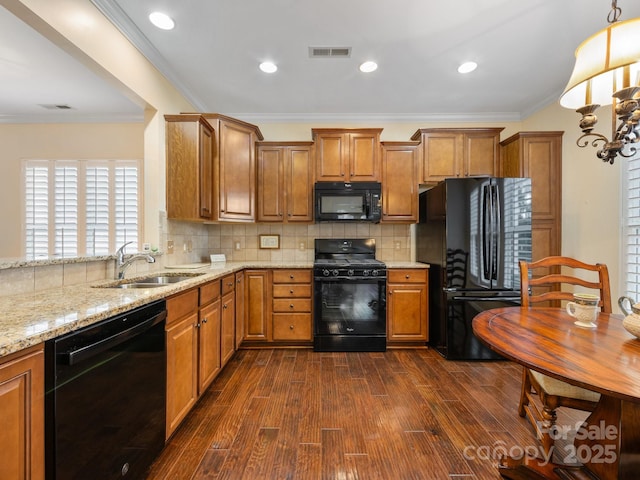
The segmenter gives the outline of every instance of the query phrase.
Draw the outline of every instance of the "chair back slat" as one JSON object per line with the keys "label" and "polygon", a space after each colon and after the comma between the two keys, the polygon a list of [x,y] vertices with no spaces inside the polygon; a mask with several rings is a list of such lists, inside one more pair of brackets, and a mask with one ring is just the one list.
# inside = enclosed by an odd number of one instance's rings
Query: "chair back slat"
{"label": "chair back slat", "polygon": [[[567,291],[566,287],[582,287],[581,289],[596,290],[600,297],[600,307],[602,311],[608,313],[612,312],[609,275],[607,266],[603,264],[588,264],[573,258],[560,256],[550,256],[534,262],[520,261],[521,299],[522,306],[527,307],[533,304],[552,301],[573,300],[573,288]],[[549,291],[534,294],[532,289],[538,289],[542,287],[548,287]],[[541,270],[545,273],[540,276],[536,276],[536,271]],[[597,279],[586,279],[588,275],[597,277]]]}

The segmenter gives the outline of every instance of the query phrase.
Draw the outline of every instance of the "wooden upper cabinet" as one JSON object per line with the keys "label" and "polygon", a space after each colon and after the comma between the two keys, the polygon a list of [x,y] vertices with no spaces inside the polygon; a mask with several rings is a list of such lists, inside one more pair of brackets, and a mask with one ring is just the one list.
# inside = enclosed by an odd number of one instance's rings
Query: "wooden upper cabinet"
{"label": "wooden upper cabinet", "polygon": [[561,248],[561,206],[562,200],[561,193],[562,171],[562,131],[534,131],[530,132],[520,132],[501,142],[501,150],[500,172],[503,177],[526,177],[531,178],[532,197],[532,261],[552,255],[559,255]]}
{"label": "wooden upper cabinet", "polygon": [[313,222],[313,142],[290,142],[286,143],[270,142],[259,142],[257,147],[258,179],[258,185],[257,220],[263,222]]}
{"label": "wooden upper cabinet", "polygon": [[382,142],[382,223],[415,223],[418,219],[418,188],[417,175],[421,151],[419,142]]}
{"label": "wooden upper cabinet", "polygon": [[199,115],[165,115],[166,127],[167,177],[166,198],[168,218],[191,221],[214,220],[214,206],[213,142],[213,128]]}
{"label": "wooden upper cabinet", "polygon": [[218,188],[218,207],[216,220],[223,221],[244,221],[251,222],[255,220],[256,165],[255,154],[255,141],[263,139],[258,127],[223,115],[206,113],[201,115],[214,127],[217,148],[214,151],[214,182]]}
{"label": "wooden upper cabinet", "polygon": [[423,158],[420,178],[422,183],[431,183],[438,182],[446,178],[478,176],[494,176],[498,174],[499,168],[499,136],[503,128],[485,128],[451,129],[430,128],[417,130],[411,139],[415,141],[420,140],[422,144]]}
{"label": "wooden upper cabinet", "polygon": [[316,155],[316,181],[348,182],[353,181],[380,181],[380,136],[382,129],[312,129]]}

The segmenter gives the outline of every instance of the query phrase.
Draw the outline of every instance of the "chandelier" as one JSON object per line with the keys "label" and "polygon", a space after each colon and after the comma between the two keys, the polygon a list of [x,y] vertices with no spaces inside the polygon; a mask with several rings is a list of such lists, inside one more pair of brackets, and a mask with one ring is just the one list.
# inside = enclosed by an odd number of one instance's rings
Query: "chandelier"
{"label": "chandelier", "polygon": [[[588,38],[575,51],[576,60],[573,72],[560,100],[560,104],[564,107],[574,109],[582,116],[579,125],[583,133],[577,140],[578,147],[585,147],[590,144],[597,149],[597,157],[613,165],[616,156],[628,158],[634,156],[637,150],[635,146],[640,140],[640,18],[619,22],[621,11],[614,0],[607,18],[609,26]],[[600,106],[612,104],[612,129],[611,140],[599,133],[593,132],[598,120],[595,112]]]}

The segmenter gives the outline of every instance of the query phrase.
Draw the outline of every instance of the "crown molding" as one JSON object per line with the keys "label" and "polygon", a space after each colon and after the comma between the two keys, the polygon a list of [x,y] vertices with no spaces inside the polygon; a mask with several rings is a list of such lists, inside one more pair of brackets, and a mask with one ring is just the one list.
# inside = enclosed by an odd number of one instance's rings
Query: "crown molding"
{"label": "crown molding", "polygon": [[204,105],[190,90],[179,77],[174,70],[162,55],[133,22],[120,6],[114,0],[91,0],[91,2],[142,54],[197,110],[206,111],[207,109]]}

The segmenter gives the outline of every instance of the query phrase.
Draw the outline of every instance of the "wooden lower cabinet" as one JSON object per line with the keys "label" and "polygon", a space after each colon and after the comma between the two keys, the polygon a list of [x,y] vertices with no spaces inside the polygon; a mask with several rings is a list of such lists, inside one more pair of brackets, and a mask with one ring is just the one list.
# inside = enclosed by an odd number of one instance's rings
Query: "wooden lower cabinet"
{"label": "wooden lower cabinet", "polygon": [[7,356],[0,361],[0,479],[15,480],[44,480],[44,344]]}
{"label": "wooden lower cabinet", "polygon": [[269,325],[271,311],[270,304],[271,291],[270,284],[270,270],[246,270],[244,278],[245,282],[245,318],[244,341],[268,341],[271,335]]}
{"label": "wooden lower cabinet", "polygon": [[221,321],[220,331],[221,353],[221,363],[223,368],[235,352],[235,325],[236,321],[235,300],[235,275],[231,274],[222,279]]}
{"label": "wooden lower cabinet", "polygon": [[279,269],[273,271],[273,318],[272,340],[277,341],[312,342],[312,316],[311,311],[312,299],[312,272],[308,269]]}
{"label": "wooden lower cabinet", "polygon": [[237,350],[240,346],[244,338],[245,318],[245,275],[243,270],[235,274],[235,319],[235,349]]}
{"label": "wooden lower cabinet", "polygon": [[424,344],[428,339],[428,269],[388,269],[387,298],[387,341],[389,345],[411,342],[418,342]]}
{"label": "wooden lower cabinet", "polygon": [[166,342],[167,348],[167,404],[166,419],[167,439],[172,434],[194,405],[199,397],[213,381],[222,368],[221,357],[221,314],[220,281],[216,280],[176,295],[167,299]]}

